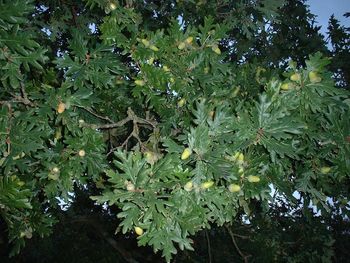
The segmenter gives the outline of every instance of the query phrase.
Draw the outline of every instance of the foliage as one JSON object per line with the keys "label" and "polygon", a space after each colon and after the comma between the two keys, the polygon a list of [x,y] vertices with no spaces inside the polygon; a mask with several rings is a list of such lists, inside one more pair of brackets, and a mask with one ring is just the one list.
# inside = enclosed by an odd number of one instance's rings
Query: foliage
{"label": "foliage", "polygon": [[[168,262],[178,250],[193,249],[192,236],[203,229],[232,224],[246,216],[254,226],[260,224],[254,220],[265,214],[273,218],[266,210],[275,206],[274,193],[278,193],[287,204],[302,205],[298,209],[308,218],[315,217],[306,206],[310,204],[326,218],[332,216],[334,207],[342,203],[341,217],[349,216],[350,126],[349,117],[350,98],[348,90],[336,88],[329,68],[330,60],[312,47],[325,44],[314,27],[307,22],[308,13],[302,1],[276,1],[167,1],[163,4],[153,1],[142,2],[134,1],[12,1],[2,0],[0,15],[0,86],[0,201],[1,215],[8,227],[9,241],[14,244],[13,253],[18,253],[26,238],[30,239],[33,234],[47,235],[56,220],[54,216],[60,202],[69,206],[77,189],[89,189],[91,198],[120,219],[116,233],[138,232],[138,244],[152,246],[155,252],[159,250]],[[332,241],[320,220],[320,230],[313,241],[324,253],[312,255],[313,261],[332,259]],[[294,33],[284,41],[280,39],[286,30],[280,10],[295,8],[305,19],[301,25],[290,23]],[[295,35],[299,26],[316,42],[303,54],[294,46],[304,34]],[[287,259],[294,263],[310,257],[312,244],[304,243],[306,252]],[[262,43],[275,47],[280,54],[271,57]],[[278,250],[272,237],[270,246]],[[266,23],[272,27],[270,32],[265,30]],[[302,197],[297,201],[293,194],[297,193]],[[285,224],[294,224],[293,217]],[[287,56],[288,49],[296,52]],[[144,230],[135,232],[135,226]],[[307,231],[313,230],[306,224]]]}
{"label": "foliage", "polygon": [[350,78],[349,73],[350,71],[348,63],[346,63],[350,56],[349,42],[350,36],[350,29],[340,25],[333,15],[329,20],[328,32],[332,45],[332,51],[331,53],[333,58],[331,67],[333,72],[335,73],[335,79],[338,86],[349,89],[349,80]]}

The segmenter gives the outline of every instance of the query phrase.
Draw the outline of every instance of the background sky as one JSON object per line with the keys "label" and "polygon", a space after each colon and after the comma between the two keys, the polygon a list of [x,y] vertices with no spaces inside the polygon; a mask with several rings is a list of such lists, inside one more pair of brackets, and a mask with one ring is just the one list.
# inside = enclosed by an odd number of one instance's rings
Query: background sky
{"label": "background sky", "polygon": [[315,15],[317,15],[316,20],[321,27],[322,25],[321,31],[325,36],[327,31],[329,17],[334,14],[336,19],[339,20],[341,25],[348,27],[350,27],[350,17],[348,18],[344,17],[343,14],[350,11],[350,0],[307,0],[306,4],[308,4],[311,12]]}

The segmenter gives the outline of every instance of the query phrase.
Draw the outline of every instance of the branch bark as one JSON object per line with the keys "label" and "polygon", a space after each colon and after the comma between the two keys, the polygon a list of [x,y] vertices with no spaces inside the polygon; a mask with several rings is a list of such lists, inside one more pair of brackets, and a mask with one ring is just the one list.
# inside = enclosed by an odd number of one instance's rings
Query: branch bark
{"label": "branch bark", "polygon": [[233,233],[229,226],[225,225],[226,228],[228,232],[231,237],[233,243],[238,253],[242,258],[244,261],[244,263],[248,263],[248,258],[251,256],[249,255],[245,255],[240,249],[237,244],[236,240],[235,239],[235,235],[237,235]]}
{"label": "branch bark", "polygon": [[[110,236],[110,233],[106,230],[104,229],[103,225],[101,225],[98,219],[98,218],[82,216],[78,216],[69,221],[72,223],[84,223],[89,225],[97,230],[98,235],[102,238],[114,249],[123,257],[126,262],[131,263],[140,263],[135,259],[133,258],[131,253],[118,244],[118,243],[114,238]],[[135,254],[135,251],[133,251],[133,254]]]}

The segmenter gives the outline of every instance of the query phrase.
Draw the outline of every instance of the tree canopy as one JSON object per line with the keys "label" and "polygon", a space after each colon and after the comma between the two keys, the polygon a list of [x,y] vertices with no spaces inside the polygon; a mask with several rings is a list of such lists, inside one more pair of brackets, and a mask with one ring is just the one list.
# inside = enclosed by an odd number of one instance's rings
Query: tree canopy
{"label": "tree canopy", "polygon": [[[15,256],[27,245],[51,234],[53,230],[78,235],[80,226],[101,233],[95,237],[102,240],[129,262],[142,261],[144,252],[153,256],[146,247],[133,257],[124,247],[117,244],[126,236],[128,244],[149,247],[168,262],[174,258],[189,262],[187,250],[191,250],[193,261],[205,250],[210,260],[214,254],[209,243],[218,250],[231,245],[232,252],[222,252],[226,259],[295,262],[329,262],[344,259],[349,238],[350,133],[349,52],[349,30],[331,16],[329,23],[329,48],[305,2],[301,0],[246,0],[242,1],[178,0],[159,1],[113,0],[0,0],[0,232],[8,236],[0,238],[0,245],[11,249],[10,256]],[[102,248],[84,262],[103,255],[106,248]],[[79,236],[81,242],[87,242],[92,234],[88,232]],[[60,234],[50,239],[59,243]],[[207,241],[205,248],[197,245]]]}

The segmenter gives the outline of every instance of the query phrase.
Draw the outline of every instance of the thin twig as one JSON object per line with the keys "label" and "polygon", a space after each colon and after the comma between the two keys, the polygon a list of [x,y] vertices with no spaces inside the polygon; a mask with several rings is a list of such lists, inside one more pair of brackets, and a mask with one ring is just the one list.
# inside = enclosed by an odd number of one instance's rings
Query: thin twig
{"label": "thin twig", "polygon": [[118,146],[111,148],[109,152],[107,153],[107,157],[108,156],[114,152],[114,151],[120,147],[119,144]]}
{"label": "thin twig", "polygon": [[127,146],[128,141],[133,137],[133,132],[131,132],[124,142],[123,142],[121,146],[122,148],[126,146]]}
{"label": "thin twig", "polygon": [[229,226],[225,225],[227,226],[225,226],[227,230],[231,237],[233,243],[238,253],[243,259],[245,263],[248,263],[248,257],[251,255],[244,255],[243,253],[238,246],[235,239],[235,235],[229,227]]}
{"label": "thin twig", "polygon": [[90,128],[101,129],[111,129],[124,126],[127,122],[132,121],[130,120],[133,120],[128,117],[126,117],[126,118],[117,122],[116,122],[109,124],[95,125],[97,124],[90,124],[86,125],[92,127]]}
{"label": "thin twig", "polygon": [[106,230],[106,228],[102,221],[97,217],[88,217],[83,215],[81,216],[77,216],[74,218],[66,220],[65,224],[66,223],[87,224],[91,226],[95,230],[94,232],[102,238],[114,249],[122,256],[125,262],[132,263],[138,263],[138,261],[133,257],[136,253],[136,256],[140,257],[137,252],[130,253],[130,251],[123,246],[122,246],[121,242],[117,242],[117,240],[112,236],[110,236],[110,232]]}
{"label": "thin twig", "polygon": [[21,91],[21,95],[17,95],[12,93],[9,93],[12,95],[13,99],[5,101],[0,101],[0,105],[14,103],[20,103],[26,105],[24,106],[29,106],[34,107],[35,105],[28,97],[24,87],[23,83],[20,83]]}
{"label": "thin twig", "polygon": [[34,106],[34,102],[33,104],[28,98],[27,93],[26,93],[24,84],[21,82],[20,84],[22,96],[23,98],[23,103],[26,105]]}
{"label": "thin twig", "polygon": [[209,237],[208,232],[209,231],[205,230],[205,233],[207,241],[208,254],[209,262],[210,263],[212,262],[211,248],[210,241]]}
{"label": "thin twig", "polygon": [[137,123],[138,124],[134,119],[133,124],[133,129],[129,136],[127,138],[123,143],[121,146],[121,147],[125,147],[127,150],[127,144],[129,140],[132,137],[136,138],[140,145],[141,148],[142,146],[142,142],[140,138],[139,137],[139,131]]}
{"label": "thin twig", "polygon": [[248,236],[241,235],[234,233],[232,234],[236,237],[238,237],[242,239],[250,239],[250,237]]}
{"label": "thin twig", "polygon": [[[156,128],[156,126],[157,122],[153,121],[152,121],[138,117],[131,109],[132,108],[128,108],[127,115],[129,115],[125,118],[117,122],[113,122],[109,124],[95,125],[97,124],[88,124],[86,125],[96,129],[111,129],[119,127],[124,126],[127,122],[132,121],[136,122],[138,124],[146,124],[152,126],[152,128]],[[102,117],[105,118],[109,118],[107,117]]]}
{"label": "thin twig", "polygon": [[[127,144],[129,140],[133,137],[139,142],[141,148],[142,146],[142,142],[139,136],[139,125],[145,125],[146,128],[153,129],[153,130],[157,129],[157,121],[149,120],[147,115],[145,119],[139,117],[133,112],[131,108],[128,108],[127,113],[127,117],[117,122],[114,122],[107,117],[101,116],[92,111],[91,109],[80,106],[76,107],[80,107],[85,110],[97,117],[102,119],[111,122],[110,124],[104,124],[100,125],[94,124],[85,124],[83,125],[94,129],[111,129],[123,126],[128,122],[131,121],[133,122],[133,130],[122,144],[121,147],[126,147],[127,149]],[[119,146],[112,148],[107,154],[107,156],[114,152]]]}
{"label": "thin twig", "polygon": [[76,107],[81,108],[88,112],[94,116],[100,119],[105,120],[111,123],[114,123],[113,120],[112,121],[109,117],[100,115],[96,113],[90,108],[84,107],[85,106],[75,105]]}

